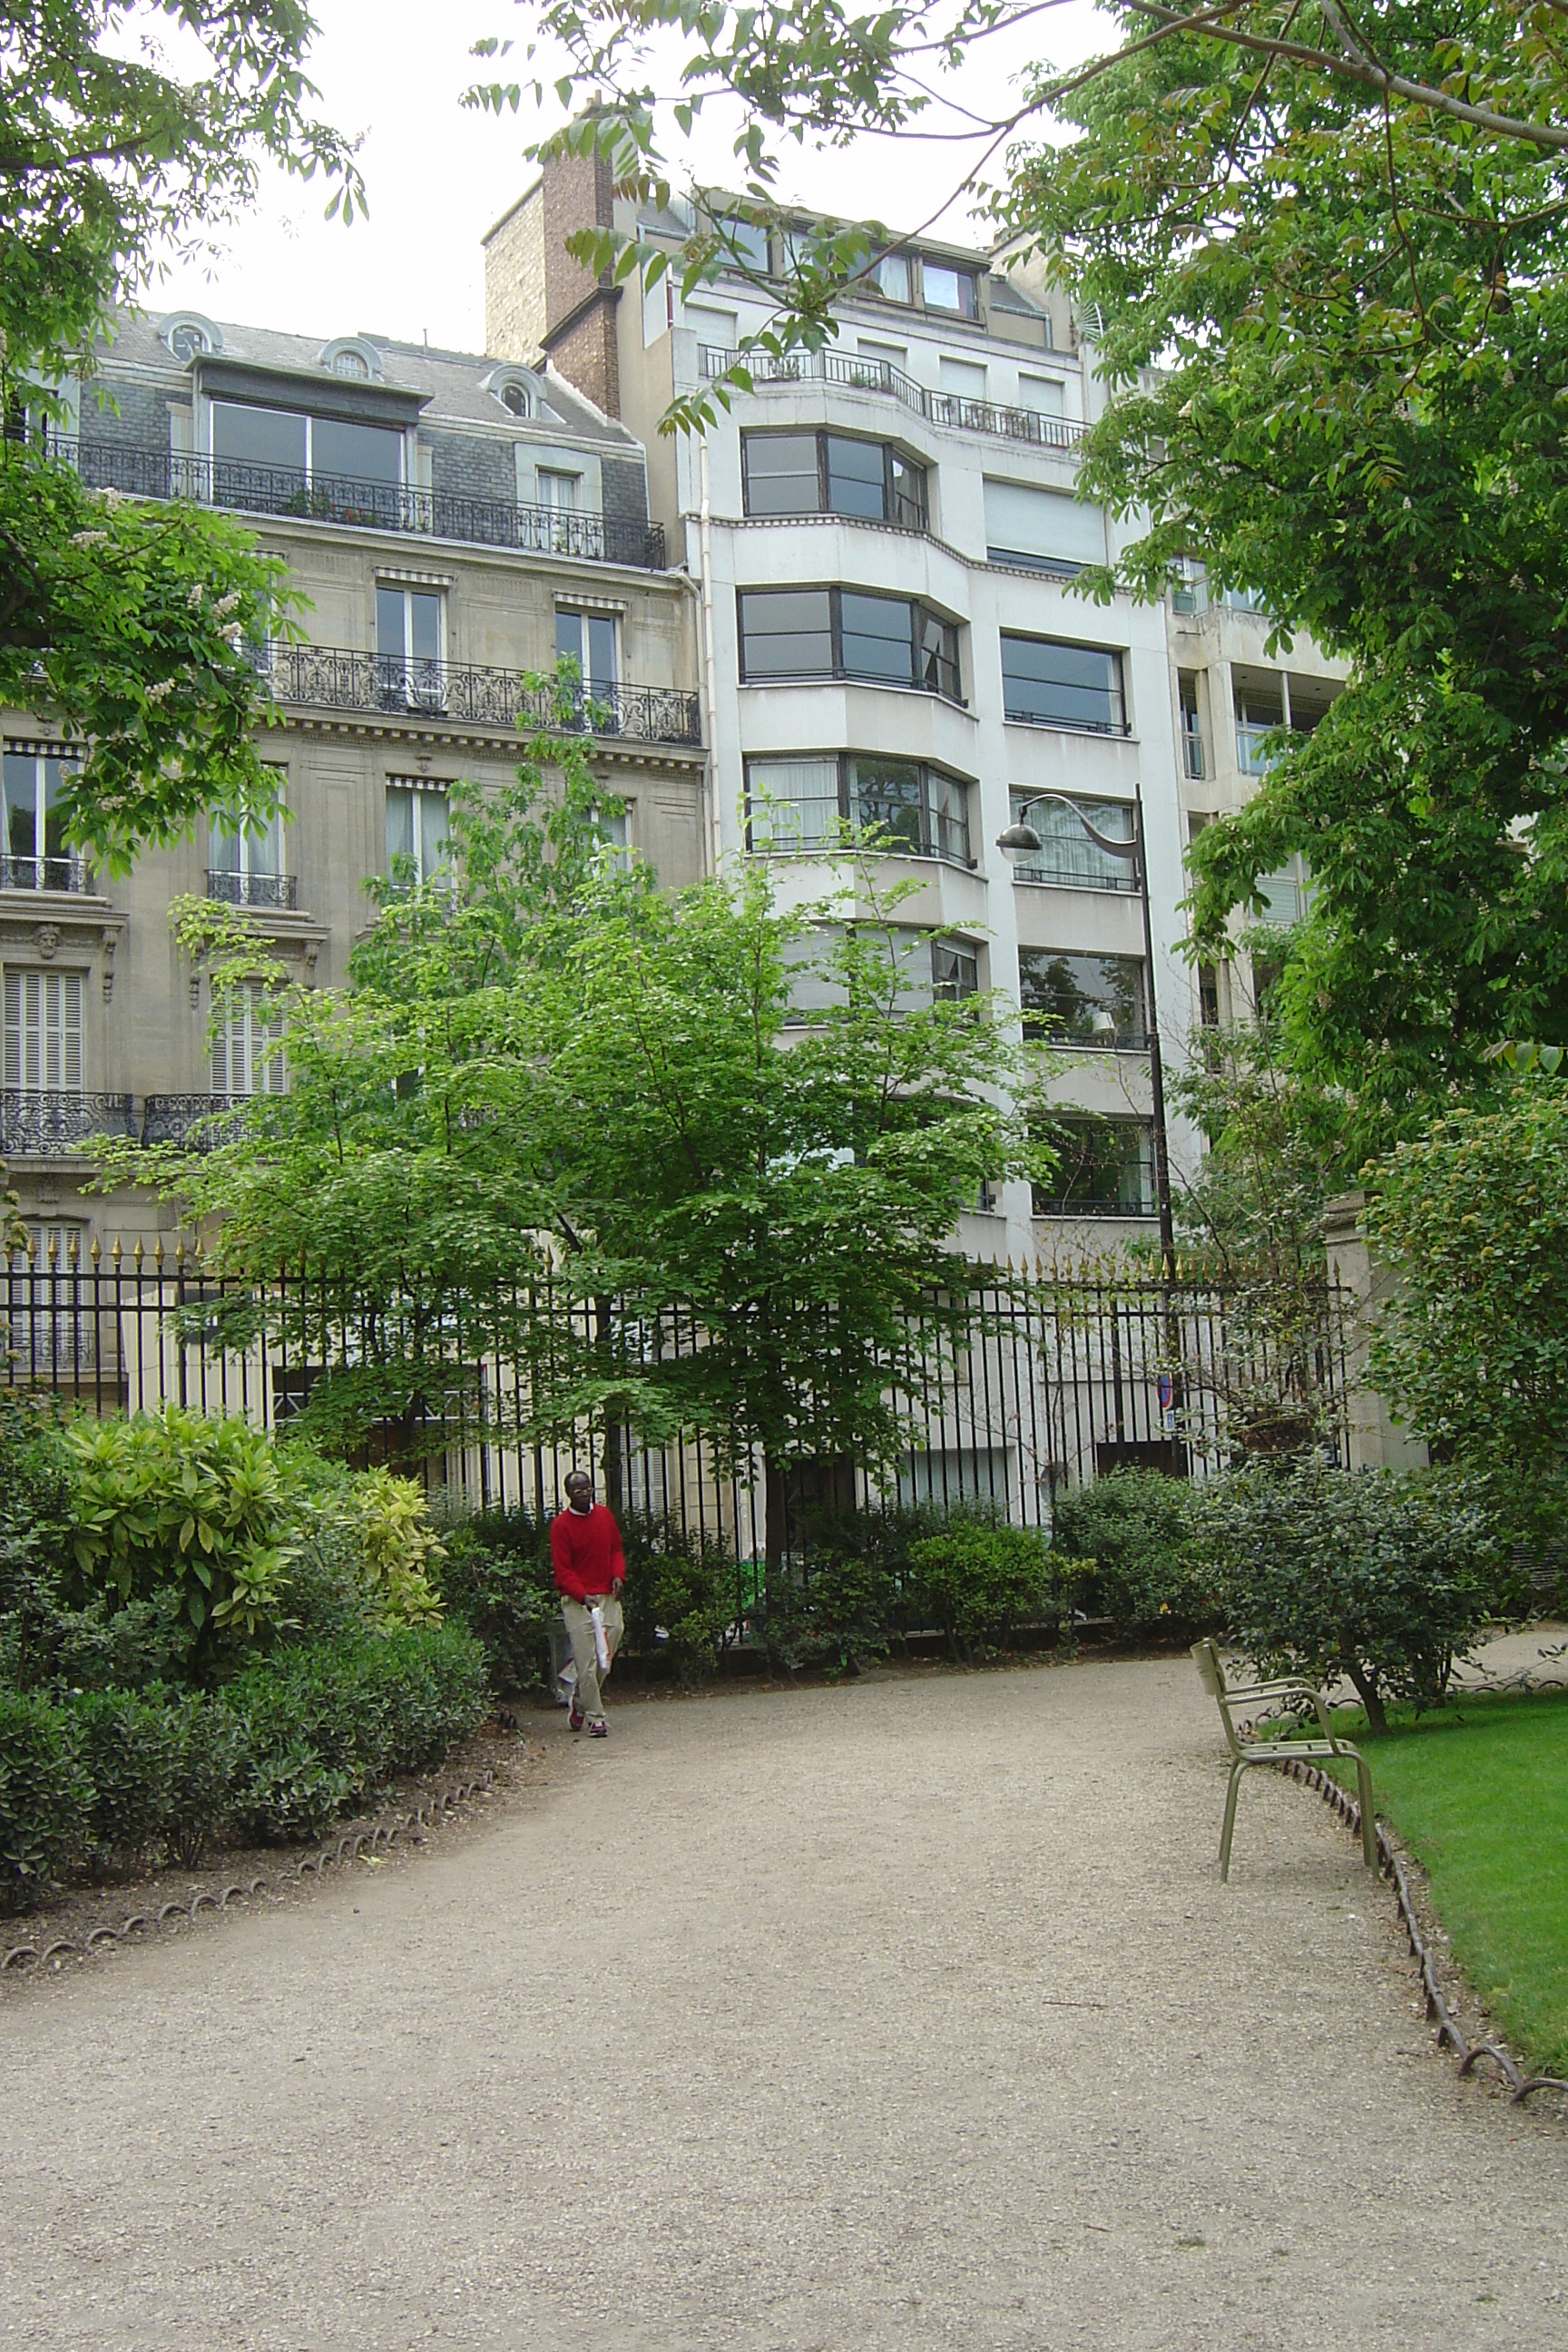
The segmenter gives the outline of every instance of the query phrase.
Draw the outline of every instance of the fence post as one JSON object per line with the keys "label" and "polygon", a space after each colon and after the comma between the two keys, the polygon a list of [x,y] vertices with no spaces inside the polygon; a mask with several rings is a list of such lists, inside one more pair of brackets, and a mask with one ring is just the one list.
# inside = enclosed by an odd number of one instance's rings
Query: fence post
{"label": "fence post", "polygon": [[1373,1253],[1359,1223],[1365,1195],[1359,1190],[1331,1200],[1325,1206],[1322,1227],[1331,1279],[1345,1296],[1349,1311],[1344,1336],[1348,1467],[1425,1467],[1430,1460],[1426,1444],[1398,1422],[1368,1378],[1369,1348],[1380,1317],[1397,1290],[1396,1277]]}

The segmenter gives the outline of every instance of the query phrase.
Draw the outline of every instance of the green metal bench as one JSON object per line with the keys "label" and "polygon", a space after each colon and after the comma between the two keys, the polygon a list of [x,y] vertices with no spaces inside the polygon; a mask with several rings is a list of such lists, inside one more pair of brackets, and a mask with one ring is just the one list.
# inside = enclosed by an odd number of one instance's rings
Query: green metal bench
{"label": "green metal bench", "polygon": [[[1218,1646],[1211,1638],[1192,1644],[1192,1653],[1205,1687],[1217,1704],[1232,1759],[1220,1847],[1221,1881],[1227,1881],[1240,1778],[1252,1766],[1285,1767],[1298,1761],[1339,1759],[1353,1761],[1358,1774],[1363,1856],[1368,1869],[1377,1870],[1373,1788],[1369,1764],[1358,1749],[1334,1733],[1324,1696],[1302,1681],[1285,1679],[1243,1685],[1228,1684]],[[1315,1712],[1323,1738],[1310,1740],[1247,1739],[1238,1731],[1234,1711],[1238,1706],[1307,1701]]]}

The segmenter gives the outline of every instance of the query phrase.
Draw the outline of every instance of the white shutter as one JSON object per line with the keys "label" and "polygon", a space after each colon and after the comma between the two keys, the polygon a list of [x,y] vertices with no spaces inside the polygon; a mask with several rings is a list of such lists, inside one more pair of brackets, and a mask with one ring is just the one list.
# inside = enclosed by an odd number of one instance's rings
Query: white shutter
{"label": "white shutter", "polygon": [[51,1087],[79,1096],[82,1089],[82,980],[79,974],[47,974],[45,986],[55,1015],[56,1052],[51,1057],[50,1075],[46,1083]]}
{"label": "white shutter", "polygon": [[5,982],[5,1029],[4,1087],[15,1092],[23,1087],[23,974],[8,971]]}
{"label": "white shutter", "polygon": [[984,484],[987,547],[995,553],[1012,553],[1083,564],[1103,564],[1107,559],[1103,509],[1082,503],[1064,492],[986,478]]}
{"label": "white shutter", "polygon": [[82,976],[15,970],[5,974],[5,1086],[10,1090],[80,1093],[82,1087]]}
{"label": "white shutter", "polygon": [[977,402],[984,402],[987,395],[987,369],[983,364],[942,354],[939,361],[940,389],[944,393]]}

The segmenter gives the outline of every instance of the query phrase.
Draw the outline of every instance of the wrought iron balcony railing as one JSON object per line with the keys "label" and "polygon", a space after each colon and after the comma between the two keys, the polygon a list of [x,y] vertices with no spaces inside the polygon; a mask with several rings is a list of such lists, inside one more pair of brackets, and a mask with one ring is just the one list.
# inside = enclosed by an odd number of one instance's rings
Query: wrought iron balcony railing
{"label": "wrought iron balcony railing", "polygon": [[75,853],[37,857],[0,853],[0,890],[47,890],[72,893],[86,893],[93,887],[86,862]]}
{"label": "wrought iron balcony railing", "polygon": [[[923,388],[889,361],[822,352],[790,353],[777,357],[761,353],[745,353],[742,360],[756,387],[815,381],[889,395],[938,426],[1026,443],[1065,453],[1076,449],[1088,427],[1066,418]],[[732,350],[700,344],[699,367],[706,378],[721,376],[743,356]]]}
{"label": "wrought iron balcony railing", "polygon": [[48,443],[49,454],[74,467],[88,486],[154,499],[184,499],[233,511],[326,521],[364,530],[448,538],[480,546],[640,569],[667,568],[663,526],[582,512],[346,477],[307,476],[300,470],[183,453],[128,440],[60,436]]}
{"label": "wrought iron balcony railing", "polygon": [[217,1095],[150,1095],[144,1098],[141,1139],[144,1146],[182,1142],[193,1150],[207,1150],[233,1139],[237,1124],[228,1122],[224,1116],[236,1108],[238,1098]]}
{"label": "wrought iron balcony railing", "polygon": [[[531,688],[521,672],[426,661],[408,661],[331,647],[277,644],[265,668],[278,699],[310,707],[375,713],[437,716],[463,722],[511,730],[561,725],[561,705],[552,688]],[[595,687],[566,708],[566,724],[583,732],[641,742],[701,747],[699,697],[682,690],[621,685]]]}
{"label": "wrought iron balcony railing", "polygon": [[6,1089],[0,1093],[0,1157],[54,1157],[79,1155],[94,1137],[132,1135],[131,1095],[85,1094],[54,1090]]}
{"label": "wrought iron balcony railing", "polygon": [[206,876],[206,895],[208,899],[239,907],[294,910],[298,904],[298,877],[290,875],[274,875],[209,869]]}

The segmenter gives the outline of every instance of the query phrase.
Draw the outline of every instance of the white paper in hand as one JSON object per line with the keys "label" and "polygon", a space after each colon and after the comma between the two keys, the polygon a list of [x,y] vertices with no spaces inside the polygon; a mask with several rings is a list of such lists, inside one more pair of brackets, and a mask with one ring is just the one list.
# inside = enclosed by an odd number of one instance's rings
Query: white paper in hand
{"label": "white paper in hand", "polygon": [[601,1606],[595,1605],[590,1609],[598,1668],[601,1673],[607,1672],[611,1662],[604,1615]]}

